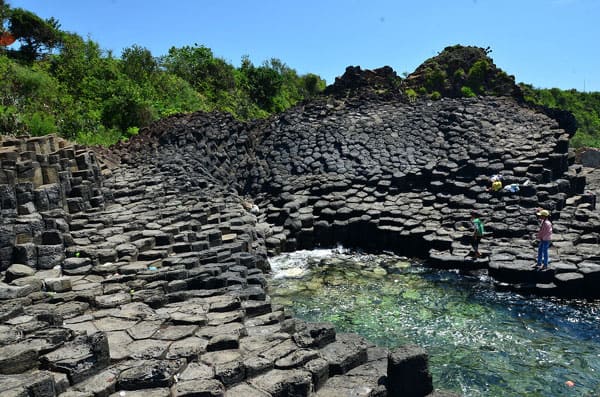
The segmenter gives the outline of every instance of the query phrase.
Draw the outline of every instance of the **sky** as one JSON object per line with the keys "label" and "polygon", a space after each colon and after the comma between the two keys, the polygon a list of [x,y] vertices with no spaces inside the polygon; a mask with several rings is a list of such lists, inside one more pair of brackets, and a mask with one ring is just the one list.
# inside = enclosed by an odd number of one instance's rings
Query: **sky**
{"label": "sky", "polygon": [[238,67],[244,54],[256,65],[272,58],[278,58],[300,74],[316,73],[330,84],[351,65],[369,69],[390,65],[399,75],[412,72],[427,59],[436,55],[447,46],[458,44],[492,48],[490,55],[496,65],[522,82],[541,88],[576,89],[580,91],[600,91],[600,0],[274,0],[6,0],[12,8],[20,7],[31,11],[44,18],[54,17],[59,20],[62,29],[91,39],[116,56],[120,56],[123,49],[136,44],[150,50],[154,56],[166,55],[169,48],[198,44],[211,48],[215,55]]}

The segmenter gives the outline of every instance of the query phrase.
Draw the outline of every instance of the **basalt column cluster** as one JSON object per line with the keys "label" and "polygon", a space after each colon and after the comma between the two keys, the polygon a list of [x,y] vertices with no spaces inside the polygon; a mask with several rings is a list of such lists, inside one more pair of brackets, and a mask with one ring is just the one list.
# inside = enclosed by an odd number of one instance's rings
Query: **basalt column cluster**
{"label": "basalt column cluster", "polygon": [[[239,146],[243,156],[249,156],[244,139],[231,143],[221,129],[209,137],[205,128],[175,140],[167,134],[138,150],[130,150],[118,167],[114,158],[102,160],[113,165],[98,182],[107,200],[100,206],[87,206],[71,212],[64,208],[70,193],[55,197],[53,205],[61,208],[61,257],[50,266],[21,262],[14,252],[8,268],[1,273],[0,294],[0,394],[14,396],[200,396],[333,396],[358,392],[368,395],[428,395],[434,390],[427,366],[427,354],[416,346],[406,346],[392,352],[369,343],[358,335],[337,333],[330,323],[311,324],[296,319],[284,308],[270,303],[264,271],[268,269],[266,241],[269,228],[264,215],[249,213],[245,200],[234,192],[240,185],[234,172],[239,164],[230,148]],[[93,153],[88,153],[97,174],[88,174],[90,184],[102,168]],[[189,118],[204,123],[207,119],[220,117],[212,115],[196,115]],[[18,245],[16,238],[6,238],[13,248]],[[229,125],[221,120],[221,126],[236,127],[235,121]],[[12,163],[2,163],[9,171]],[[207,157],[197,156],[202,149]]]}
{"label": "basalt column cluster", "polygon": [[[429,265],[466,270],[487,269],[501,287],[542,294],[597,297],[600,266],[596,255],[600,225],[598,214],[585,193],[586,173],[569,154],[568,141],[574,130],[559,117],[553,118],[538,110],[521,106],[511,98],[481,98],[477,99],[448,99],[416,103],[352,99],[319,106],[313,104],[279,118],[262,135],[256,149],[258,171],[248,177],[246,185],[261,198],[269,223],[283,225],[284,230],[273,234],[266,242],[271,253],[315,246],[341,244],[374,250],[390,250],[406,255],[423,257]],[[555,246],[560,249],[551,272],[539,273],[530,268],[535,262],[535,247],[531,242],[538,227],[535,212],[540,207],[551,210],[555,224]],[[487,258],[475,260],[468,259],[471,211],[477,211],[485,221],[488,234],[484,242]],[[504,186],[514,190],[489,191],[491,175],[502,175]]]}
{"label": "basalt column cluster", "polygon": [[[105,199],[102,184],[101,168],[93,152],[88,149],[72,145],[60,138],[52,135],[38,138],[10,138],[0,137],[0,213],[2,221],[0,228],[0,270],[4,271],[14,262],[32,269],[48,269],[61,264],[64,259],[64,239],[70,240],[68,221],[71,214],[92,208],[102,208]],[[18,285],[13,293],[19,296]]]}
{"label": "basalt column cluster", "polygon": [[[560,118],[523,106],[509,97],[407,101],[401,98],[374,95],[343,98],[326,97],[300,105],[270,119],[244,123],[219,113],[178,115],[157,122],[123,145],[94,152],[54,138],[7,138],[2,142],[0,184],[2,219],[0,249],[0,393],[21,396],[101,396],[134,395],[157,396],[244,396],[435,395],[424,350],[409,345],[390,352],[372,345],[357,335],[338,334],[330,323],[307,324],[270,301],[267,288],[268,257],[284,251],[339,244],[418,257],[431,266],[490,272],[499,287],[552,295],[595,297],[598,292],[600,218],[585,190],[588,171],[575,163],[567,145],[574,130]],[[551,210],[556,229],[555,245],[560,251],[548,272],[533,271],[535,248],[530,241],[537,228],[535,213],[538,206]],[[473,209],[480,213],[490,234],[483,243],[484,259],[468,259],[469,217]],[[490,176],[502,174],[504,185],[518,186],[518,191],[488,192]]]}

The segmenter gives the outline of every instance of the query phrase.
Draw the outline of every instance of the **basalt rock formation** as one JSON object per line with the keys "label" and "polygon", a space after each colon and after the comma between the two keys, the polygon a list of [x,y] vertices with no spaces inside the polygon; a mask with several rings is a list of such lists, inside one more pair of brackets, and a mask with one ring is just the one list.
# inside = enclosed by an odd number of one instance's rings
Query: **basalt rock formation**
{"label": "basalt rock formation", "polygon": [[455,45],[447,47],[436,56],[428,59],[409,75],[403,83],[404,87],[427,93],[437,92],[444,97],[464,97],[463,87],[468,87],[473,93],[482,95],[509,96],[522,99],[521,89],[515,84],[514,76],[510,76],[495,65],[493,61],[488,55],[490,50],[472,46]]}
{"label": "basalt rock formation", "polygon": [[[330,96],[305,103],[271,119],[242,123],[225,114],[206,113],[172,116],[142,130],[138,136],[107,151],[96,152],[52,138],[4,139],[1,148],[0,201],[2,213],[0,307],[0,392],[15,395],[117,396],[121,390],[128,395],[167,396],[245,396],[434,395],[424,350],[409,345],[388,353],[355,335],[337,334],[330,323],[311,324],[295,319],[285,308],[271,304],[267,291],[268,257],[284,251],[337,244],[422,258],[427,265],[490,273],[499,288],[546,295],[598,297],[600,220],[590,195],[585,195],[587,169],[575,164],[567,149],[572,131],[545,113],[522,105],[513,97],[449,98],[410,101],[372,89],[364,96],[359,79],[357,95]],[[530,238],[538,228],[535,213],[538,206],[551,210],[556,231],[551,271],[533,271],[535,249]],[[469,218],[474,209],[484,218],[489,236],[483,243],[484,258],[468,258]],[[518,191],[487,191],[492,174],[501,174],[505,185],[518,186]]]}
{"label": "basalt rock formation", "polygon": [[349,66],[341,77],[337,77],[334,83],[326,88],[324,92],[326,95],[330,95],[341,98],[352,96],[357,97],[363,94],[370,94],[371,97],[381,97],[383,93],[387,96],[402,96],[400,88],[402,80],[391,67],[387,66],[373,70],[363,70],[358,66]]}

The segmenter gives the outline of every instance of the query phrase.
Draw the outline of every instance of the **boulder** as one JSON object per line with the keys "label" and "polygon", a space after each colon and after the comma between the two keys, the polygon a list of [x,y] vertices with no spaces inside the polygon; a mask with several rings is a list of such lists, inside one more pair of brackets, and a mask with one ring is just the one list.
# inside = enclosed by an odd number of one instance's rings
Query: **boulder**
{"label": "boulder", "polygon": [[316,347],[320,348],[334,341],[336,337],[335,329],[332,323],[307,323],[305,328],[293,334],[293,339],[299,347],[303,348],[310,347]]}
{"label": "boulder", "polygon": [[51,372],[43,371],[34,371],[29,373],[18,375],[0,375],[0,395],[10,397],[8,396],[31,397],[55,397],[58,391],[56,387],[55,379]]}
{"label": "boulder", "polygon": [[19,374],[38,366],[38,352],[30,343],[21,342],[19,343],[13,344],[0,347],[0,374],[8,375],[9,374]]}
{"label": "boulder", "polygon": [[388,381],[387,385],[389,394],[393,396],[405,396],[410,397],[425,396],[433,391],[432,379],[428,369],[428,356],[425,350],[417,346],[407,345],[398,348],[390,352],[388,356],[388,360],[387,377]]}
{"label": "boulder", "polygon": [[303,370],[280,370],[274,369],[266,373],[250,380],[249,384],[268,393],[271,397],[302,396],[309,397],[311,390],[311,376],[310,372]]}
{"label": "boulder", "polygon": [[600,150],[592,148],[587,148],[581,155],[581,164],[586,167],[600,168]]}
{"label": "boulder", "polygon": [[76,338],[71,342],[67,342],[61,347],[47,354],[40,357],[42,367],[53,371],[66,373],[71,383],[78,383],[106,368],[110,362],[110,358],[108,341],[106,333],[98,332],[91,335],[80,336]]}
{"label": "boulder", "polygon": [[28,266],[22,264],[14,263],[6,270],[5,277],[5,282],[9,283],[14,280],[23,277],[32,276],[35,274],[35,270]]}
{"label": "boulder", "polygon": [[329,362],[329,375],[343,374],[353,368],[366,362],[367,360],[367,348],[371,345],[363,338],[354,334],[339,334],[334,342],[327,345],[321,349],[321,356]]}
{"label": "boulder", "polygon": [[225,389],[222,383],[213,379],[201,379],[199,380],[191,380],[179,382],[171,388],[171,397],[221,397],[225,396]]}
{"label": "boulder", "polygon": [[117,388],[125,390],[134,390],[150,388],[156,388],[169,387],[174,384],[176,374],[181,371],[185,364],[185,360],[144,360],[133,363],[133,366],[121,372],[118,379]]}

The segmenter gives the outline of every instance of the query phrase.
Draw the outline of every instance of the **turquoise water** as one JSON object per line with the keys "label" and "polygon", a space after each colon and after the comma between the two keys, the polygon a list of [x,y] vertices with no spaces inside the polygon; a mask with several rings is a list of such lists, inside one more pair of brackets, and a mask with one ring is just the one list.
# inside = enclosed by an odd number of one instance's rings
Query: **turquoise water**
{"label": "turquoise water", "polygon": [[[391,256],[352,255],[326,250],[317,250],[282,255],[270,260],[273,269],[269,292],[274,302],[290,307],[297,317],[310,321],[332,321],[339,332],[356,332],[377,345],[391,348],[408,343],[415,343],[427,349],[435,387],[459,392],[466,396],[600,396],[600,303],[595,303],[520,296],[513,293],[495,291],[486,276],[466,277],[451,271],[441,271],[412,265],[405,260]],[[566,381],[575,382],[573,387],[566,386]]]}

